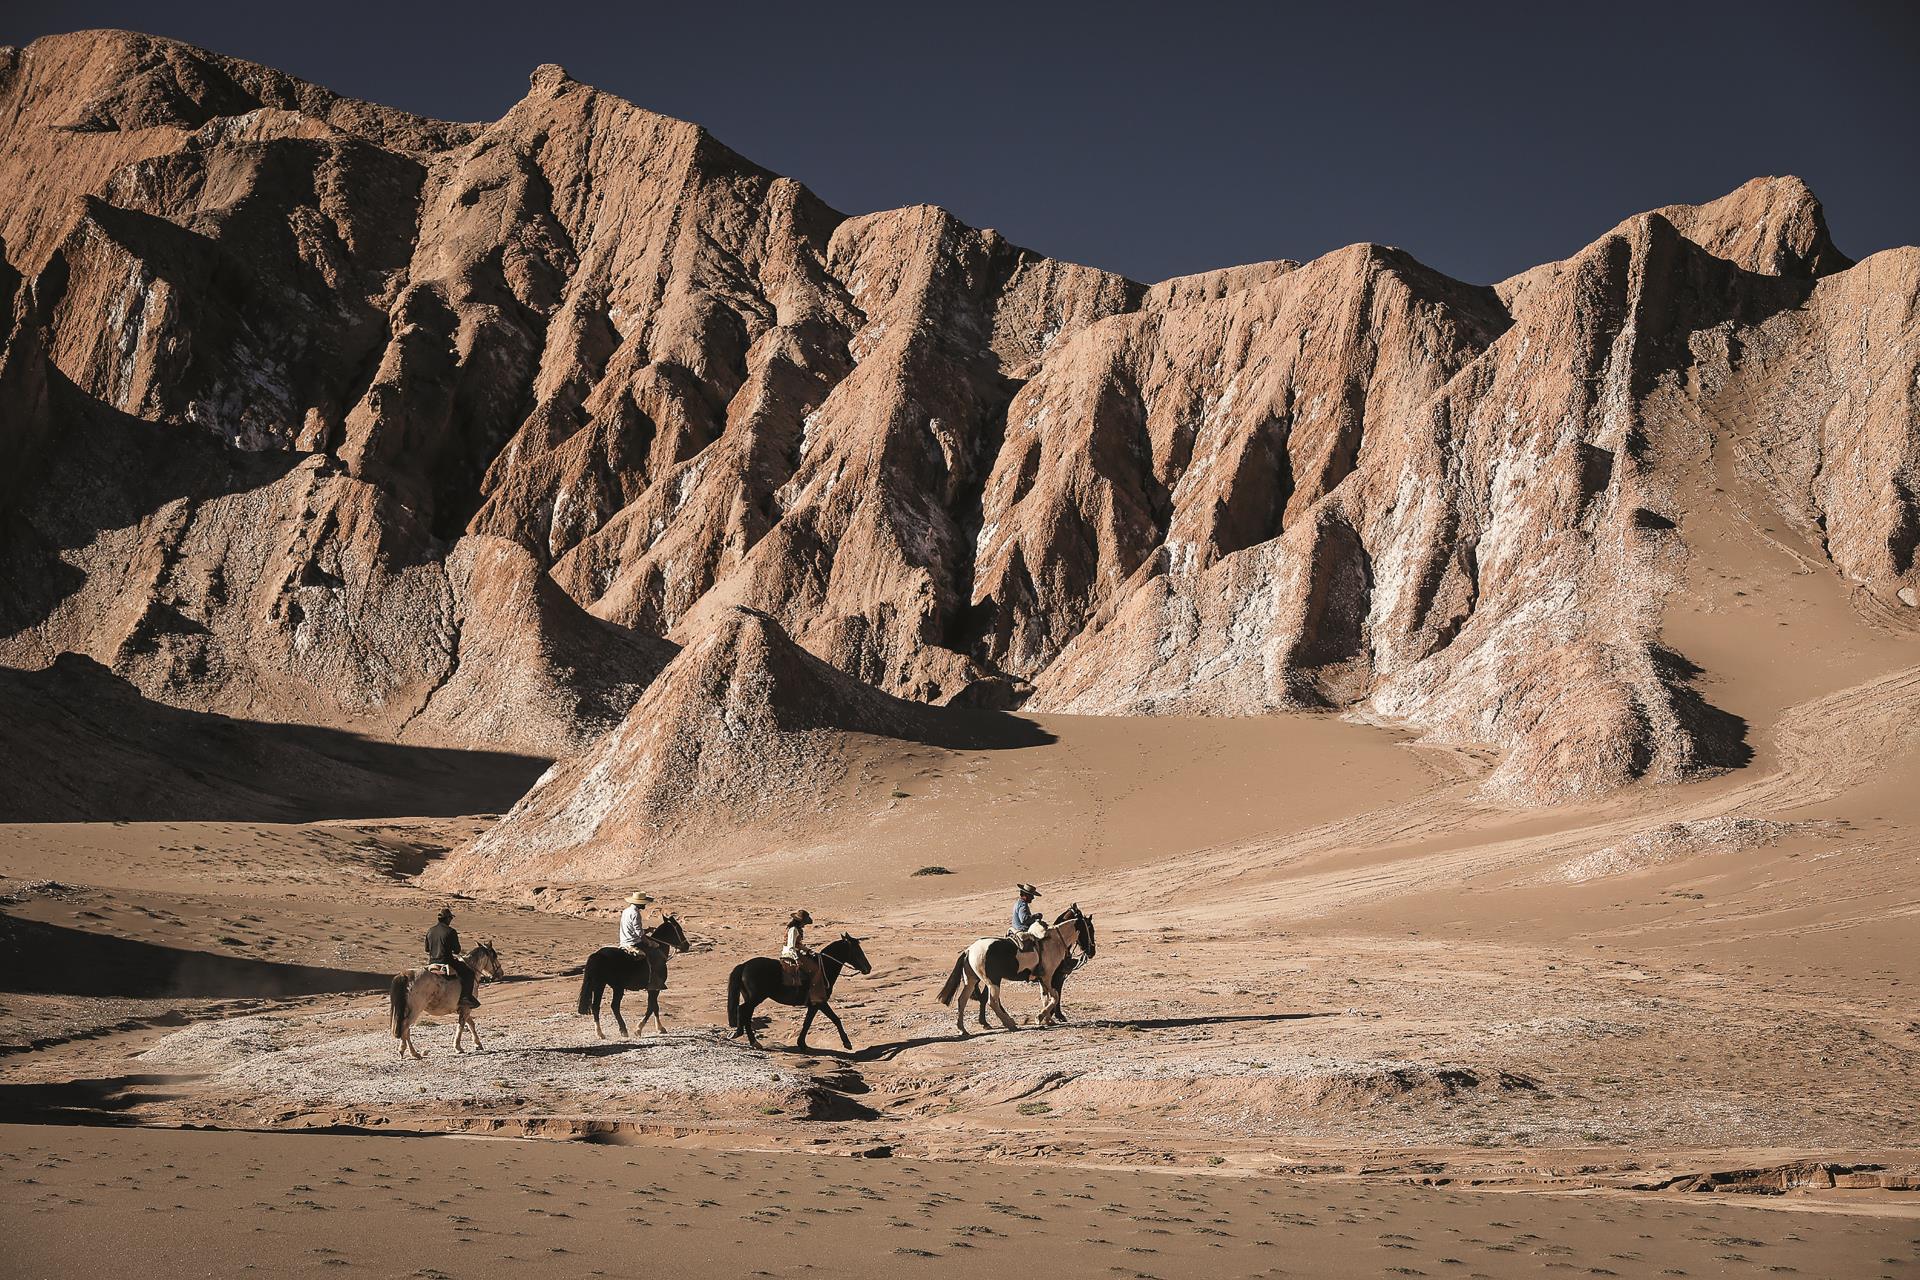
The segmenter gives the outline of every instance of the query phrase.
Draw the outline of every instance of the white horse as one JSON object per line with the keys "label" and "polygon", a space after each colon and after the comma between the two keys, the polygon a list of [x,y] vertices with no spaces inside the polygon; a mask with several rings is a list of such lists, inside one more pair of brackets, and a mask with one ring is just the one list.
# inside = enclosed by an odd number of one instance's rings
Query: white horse
{"label": "white horse", "polygon": [[960,953],[939,998],[943,1004],[953,1003],[957,993],[956,1020],[960,1032],[965,1035],[965,1010],[969,998],[978,1002],[978,1023],[983,1030],[989,1025],[986,1014],[989,1003],[1007,1029],[1015,1029],[1017,1025],[1005,1010],[1000,998],[1000,983],[1012,978],[1027,977],[1040,983],[1045,998],[1037,1022],[1045,1027],[1063,1019],[1060,984],[1079,962],[1073,955],[1076,947],[1088,961],[1095,953],[1093,920],[1074,904],[1061,914],[1041,940],[1038,960],[1031,975],[1023,973],[1017,944],[1009,937],[981,938]]}
{"label": "white horse", "polygon": [[[394,976],[390,989],[391,1033],[400,1040],[402,1057],[410,1052],[416,1060],[425,1057],[412,1043],[410,1035],[414,1023],[424,1015],[459,1014],[454,1051],[463,1052],[462,1041],[471,1030],[477,1050],[483,1048],[470,1008],[462,1006],[460,1000],[461,984],[459,978],[431,972],[424,967]],[[477,976],[500,980],[505,974],[491,943],[483,943],[466,954],[463,961],[475,970]]]}

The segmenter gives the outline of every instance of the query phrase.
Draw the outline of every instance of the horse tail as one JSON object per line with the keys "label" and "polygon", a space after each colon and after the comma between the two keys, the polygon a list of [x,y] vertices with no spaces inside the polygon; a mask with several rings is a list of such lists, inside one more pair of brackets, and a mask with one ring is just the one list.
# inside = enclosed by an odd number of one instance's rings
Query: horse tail
{"label": "horse tail", "polygon": [[728,1025],[730,1029],[737,1029],[740,1024],[740,1008],[744,983],[743,974],[745,965],[738,965],[732,971],[728,982],[727,1003]]}
{"label": "horse tail", "polygon": [[589,1015],[592,1011],[593,988],[595,980],[593,961],[590,957],[584,969],[579,994],[577,1012],[581,1015]]}
{"label": "horse tail", "polygon": [[404,973],[393,976],[389,993],[391,1033],[397,1038],[403,1037],[404,1024],[408,997],[409,975]]}
{"label": "horse tail", "polygon": [[967,952],[963,950],[958,956],[948,979],[939,994],[940,1002],[944,1005],[950,1004],[958,991],[965,977]]}

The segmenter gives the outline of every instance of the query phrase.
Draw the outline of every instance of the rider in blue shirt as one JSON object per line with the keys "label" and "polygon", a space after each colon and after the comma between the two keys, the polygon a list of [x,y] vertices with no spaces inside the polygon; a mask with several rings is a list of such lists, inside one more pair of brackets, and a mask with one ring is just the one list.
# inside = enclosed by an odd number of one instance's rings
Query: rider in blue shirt
{"label": "rider in blue shirt", "polygon": [[1037,954],[1039,943],[1035,928],[1042,934],[1048,928],[1043,916],[1033,909],[1033,900],[1039,896],[1039,890],[1030,884],[1021,883],[1016,886],[1019,895],[1012,914],[1012,927],[1008,934],[1015,942],[1018,949],[1021,953]]}
{"label": "rider in blue shirt", "polygon": [[1020,883],[1017,887],[1019,896],[1012,913],[1012,929],[1017,932],[1025,932],[1031,925],[1035,919],[1041,918],[1031,907],[1039,892],[1034,886]]}

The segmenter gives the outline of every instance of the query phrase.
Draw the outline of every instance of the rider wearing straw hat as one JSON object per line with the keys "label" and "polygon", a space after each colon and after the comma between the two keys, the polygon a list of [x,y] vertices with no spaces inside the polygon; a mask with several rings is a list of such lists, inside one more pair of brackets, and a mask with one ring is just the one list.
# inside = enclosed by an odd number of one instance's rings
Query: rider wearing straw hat
{"label": "rider wearing straw hat", "polygon": [[635,891],[628,896],[619,924],[619,946],[634,955],[647,955],[655,945],[645,932],[642,910],[654,900],[643,891]]}
{"label": "rider wearing straw hat", "polygon": [[790,914],[785,941],[779,956],[794,977],[791,981],[794,986],[808,986],[811,1000],[824,1003],[828,994],[823,967],[816,952],[804,943],[804,929],[814,921],[807,909],[799,909]]}

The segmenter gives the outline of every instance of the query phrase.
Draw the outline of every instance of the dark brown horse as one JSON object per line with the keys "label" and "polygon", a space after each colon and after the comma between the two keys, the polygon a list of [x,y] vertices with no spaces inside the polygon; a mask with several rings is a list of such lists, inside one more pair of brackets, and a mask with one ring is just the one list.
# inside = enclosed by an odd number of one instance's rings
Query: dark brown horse
{"label": "dark brown horse", "polygon": [[[806,1049],[806,1036],[816,1013],[824,1013],[838,1033],[846,1050],[853,1048],[842,1023],[826,1001],[810,1001],[810,984],[789,987],[781,960],[758,956],[734,967],[728,983],[728,1019],[734,1039],[744,1034],[754,1049],[760,1047],[753,1028],[754,1011],[760,1002],[768,999],[790,1006],[805,1005],[807,1010],[795,1047]],[[836,981],[845,966],[864,974],[871,974],[871,966],[857,938],[845,933],[818,952],[829,999]]]}
{"label": "dark brown horse", "polygon": [[[624,1039],[631,1035],[621,1013],[621,1003],[624,991],[646,989],[647,1005],[638,1026],[643,1030],[650,1016],[660,1031],[665,1031],[658,1004],[658,995],[667,979],[667,954],[659,953],[657,965],[646,953],[637,956],[616,945],[599,949],[587,961],[579,994],[578,1013],[593,1015],[600,1038],[606,1038],[601,1022],[601,1003],[606,988],[612,986],[611,1012]],[[683,928],[675,915],[668,914],[659,924],[644,931],[648,937],[684,953],[690,945]]]}

